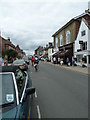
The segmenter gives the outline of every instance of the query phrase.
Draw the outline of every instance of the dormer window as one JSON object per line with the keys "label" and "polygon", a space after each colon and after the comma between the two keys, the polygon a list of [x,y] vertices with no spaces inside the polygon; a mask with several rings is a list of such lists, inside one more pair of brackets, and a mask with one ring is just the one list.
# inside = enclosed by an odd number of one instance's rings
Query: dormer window
{"label": "dormer window", "polygon": [[81,32],[81,36],[85,36],[86,35],[86,31],[84,30],[82,31]]}
{"label": "dormer window", "polygon": [[66,33],[66,44],[69,44],[70,42],[70,33],[69,29]]}

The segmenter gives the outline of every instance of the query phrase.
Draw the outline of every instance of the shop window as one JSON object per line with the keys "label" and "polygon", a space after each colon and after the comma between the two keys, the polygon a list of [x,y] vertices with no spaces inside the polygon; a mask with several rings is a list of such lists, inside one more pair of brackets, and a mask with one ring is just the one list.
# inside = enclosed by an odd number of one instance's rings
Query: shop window
{"label": "shop window", "polygon": [[64,36],[60,35],[60,46],[64,45],[63,44],[63,37]]}
{"label": "shop window", "polygon": [[66,44],[69,44],[70,42],[70,33],[69,29],[66,33]]}
{"label": "shop window", "polygon": [[87,63],[87,56],[84,56],[82,59],[83,62],[86,63]]}
{"label": "shop window", "polygon": [[80,62],[81,59],[82,61],[83,55],[76,55],[77,61],[78,62]]}

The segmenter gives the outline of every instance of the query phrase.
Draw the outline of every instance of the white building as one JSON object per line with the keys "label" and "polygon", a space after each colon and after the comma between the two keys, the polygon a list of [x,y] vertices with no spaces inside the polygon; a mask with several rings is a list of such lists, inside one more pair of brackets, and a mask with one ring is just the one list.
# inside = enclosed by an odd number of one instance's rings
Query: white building
{"label": "white building", "polygon": [[75,43],[74,53],[74,57],[78,58],[77,59],[77,65],[81,65],[80,66],[83,64],[87,66],[88,68],[90,65],[90,26],[89,26],[87,21],[83,18],[81,22],[81,23],[77,37]]}

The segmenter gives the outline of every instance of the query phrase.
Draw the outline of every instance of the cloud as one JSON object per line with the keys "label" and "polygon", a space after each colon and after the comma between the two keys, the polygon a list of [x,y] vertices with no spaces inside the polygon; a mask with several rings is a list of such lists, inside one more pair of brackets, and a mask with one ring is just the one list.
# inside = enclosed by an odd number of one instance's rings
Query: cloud
{"label": "cloud", "polygon": [[43,45],[44,46],[50,41],[52,41],[52,35],[55,32],[67,22],[74,17],[84,12],[88,7],[88,0],[77,0],[73,2],[70,0],[62,0],[64,1],[58,0],[18,0],[1,0],[0,3],[0,28],[2,32],[2,35],[7,38],[9,36],[14,44],[19,44],[22,49],[29,49],[30,51],[34,51],[39,45]]}

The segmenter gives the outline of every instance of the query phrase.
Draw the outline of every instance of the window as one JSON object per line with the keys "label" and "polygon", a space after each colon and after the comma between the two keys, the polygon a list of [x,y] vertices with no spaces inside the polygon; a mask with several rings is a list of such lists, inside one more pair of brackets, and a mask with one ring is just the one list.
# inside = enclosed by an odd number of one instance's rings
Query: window
{"label": "window", "polygon": [[26,78],[26,74],[19,69],[18,69],[15,74],[15,76],[17,84],[19,95],[19,99],[21,99],[23,91],[25,86]]}
{"label": "window", "polygon": [[[0,82],[1,82],[3,87],[2,88],[2,93],[3,93],[2,97],[2,101],[0,101],[0,105],[9,103],[10,102],[14,102],[15,100],[15,93],[13,81],[13,77],[12,74],[8,74],[4,73],[6,74],[0,74],[0,79],[1,77]],[[7,86],[10,85],[9,87]],[[0,87],[1,87],[1,86],[0,85]]]}
{"label": "window", "polygon": [[83,45],[83,50],[87,50],[87,42],[84,42]]}
{"label": "window", "polygon": [[56,48],[58,48],[58,38],[56,36]]}
{"label": "window", "polygon": [[63,44],[63,37],[64,36],[60,35],[60,46],[64,45]]}
{"label": "window", "polygon": [[81,62],[80,61],[83,57],[83,55],[77,55],[76,54],[77,62]]}
{"label": "window", "polygon": [[89,63],[90,65],[90,54],[88,57]]}
{"label": "window", "polygon": [[83,42],[83,44],[80,44],[80,49],[83,50],[87,50],[87,42]]}
{"label": "window", "polygon": [[67,31],[66,34],[66,44],[69,44],[70,42],[70,31]]}
{"label": "window", "polygon": [[81,36],[85,36],[86,34],[85,30],[81,31]]}

